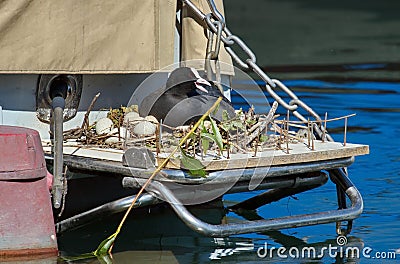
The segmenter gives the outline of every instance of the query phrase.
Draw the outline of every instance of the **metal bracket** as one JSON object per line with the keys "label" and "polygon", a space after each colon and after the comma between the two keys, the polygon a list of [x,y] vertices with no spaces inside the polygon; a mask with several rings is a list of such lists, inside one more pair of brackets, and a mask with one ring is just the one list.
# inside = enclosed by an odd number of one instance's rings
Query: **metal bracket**
{"label": "metal bracket", "polygon": [[[347,173],[343,167],[342,169],[338,169],[330,171],[329,172],[332,182],[336,184],[337,193],[338,205],[338,210],[346,209],[347,208],[345,192],[344,192],[343,188],[346,188],[346,186],[354,186],[350,181],[345,179],[344,177],[348,178],[347,177]],[[340,221],[336,222],[336,231],[337,235],[341,235],[344,236],[348,235],[351,231],[352,229],[353,223],[352,219],[347,222],[346,228],[342,228],[342,225],[343,221]]]}
{"label": "metal bracket", "polygon": [[82,91],[82,87],[83,83],[82,79],[82,75],[75,75],[69,74],[65,75],[59,74],[44,74],[39,77],[38,85],[36,93],[36,108],[37,116],[39,120],[46,123],[50,123],[52,97],[51,92],[51,85],[56,82],[64,82],[67,87],[67,92],[65,96],[65,108],[63,111],[63,120],[67,121],[73,118],[77,113]]}

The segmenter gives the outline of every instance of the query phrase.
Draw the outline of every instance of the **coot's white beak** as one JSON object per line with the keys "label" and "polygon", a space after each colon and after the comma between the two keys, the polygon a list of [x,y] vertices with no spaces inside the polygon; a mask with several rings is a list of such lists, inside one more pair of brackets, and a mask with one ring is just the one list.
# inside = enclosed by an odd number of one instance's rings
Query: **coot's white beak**
{"label": "coot's white beak", "polygon": [[203,92],[208,93],[208,90],[203,86],[207,86],[211,87],[212,85],[206,80],[202,78],[200,78],[196,80],[195,84],[197,89],[201,90]]}

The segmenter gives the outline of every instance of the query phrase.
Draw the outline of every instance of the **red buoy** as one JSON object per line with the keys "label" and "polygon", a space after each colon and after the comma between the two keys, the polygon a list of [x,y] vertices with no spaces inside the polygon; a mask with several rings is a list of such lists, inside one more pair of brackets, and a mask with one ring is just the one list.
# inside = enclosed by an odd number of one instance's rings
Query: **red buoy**
{"label": "red buoy", "polygon": [[0,126],[0,258],[46,255],[57,255],[57,244],[50,195],[47,185],[46,170],[44,155],[39,134],[36,130],[19,127],[7,126]]}

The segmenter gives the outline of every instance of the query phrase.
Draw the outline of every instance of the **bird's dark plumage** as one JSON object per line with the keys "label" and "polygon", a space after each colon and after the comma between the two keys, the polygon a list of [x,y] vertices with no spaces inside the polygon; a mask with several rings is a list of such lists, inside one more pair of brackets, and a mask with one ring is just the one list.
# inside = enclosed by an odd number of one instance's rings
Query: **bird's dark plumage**
{"label": "bird's dark plumage", "polygon": [[[187,67],[181,67],[172,71],[166,83],[165,87],[152,94],[147,98],[146,97],[140,107],[144,109],[150,109],[148,113],[140,113],[146,115],[153,115],[159,120],[163,119],[165,124],[173,126],[182,125],[202,116],[209,108],[210,101],[214,102],[219,96],[223,96],[221,92],[215,84],[200,77],[199,73],[195,69]],[[224,100],[221,104],[222,110],[227,110],[229,114],[233,114],[234,112],[232,105],[224,96]],[[217,113],[216,119],[220,120],[221,118]],[[174,114],[172,116],[171,110]]]}

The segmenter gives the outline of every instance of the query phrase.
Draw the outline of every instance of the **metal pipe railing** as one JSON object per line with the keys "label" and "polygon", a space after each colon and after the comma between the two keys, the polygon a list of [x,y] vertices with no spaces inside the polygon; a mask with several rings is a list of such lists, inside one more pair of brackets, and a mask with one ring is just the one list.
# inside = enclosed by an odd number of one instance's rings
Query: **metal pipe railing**
{"label": "metal pipe railing", "polygon": [[[101,217],[121,212],[126,210],[130,206],[136,195],[131,196],[127,197],[116,200],[102,205],[61,221],[56,224],[56,232],[59,234],[64,232],[68,230],[75,229],[90,223]],[[145,193],[139,197],[134,206],[134,208],[137,208],[151,205],[156,204],[160,202],[156,197],[149,193]]]}
{"label": "metal pipe railing", "polygon": [[[150,187],[169,203],[175,212],[188,227],[197,232],[203,235],[213,237],[224,237],[232,235],[265,231],[313,225],[349,220],[356,218],[363,212],[363,200],[358,190],[353,185],[344,191],[351,201],[351,207],[340,210],[332,210],[324,212],[309,214],[305,214],[287,217],[283,217],[272,219],[268,219],[253,221],[245,221],[242,223],[238,223],[214,225],[202,221],[191,214],[180,202],[166,186],[159,182],[152,182]],[[345,175],[340,175],[343,176],[347,178]]]}

